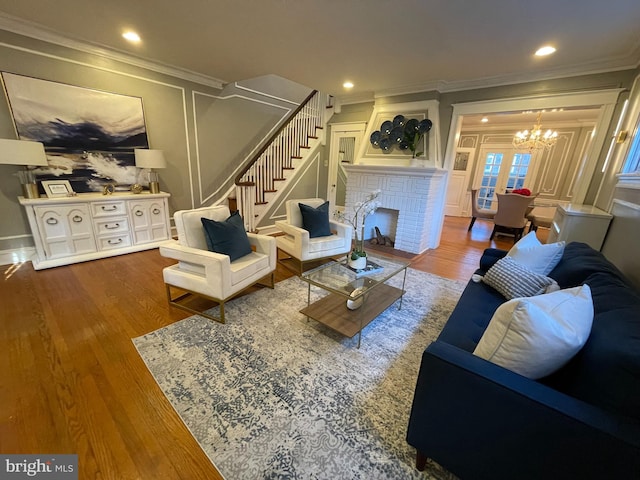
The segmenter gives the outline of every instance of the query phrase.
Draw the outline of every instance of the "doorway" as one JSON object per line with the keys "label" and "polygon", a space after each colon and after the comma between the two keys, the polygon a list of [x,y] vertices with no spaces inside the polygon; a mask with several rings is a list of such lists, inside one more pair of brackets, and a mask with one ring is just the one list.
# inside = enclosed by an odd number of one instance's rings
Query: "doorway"
{"label": "doorway", "polygon": [[594,123],[593,135],[586,149],[581,156],[578,171],[572,191],[571,202],[576,203],[583,203],[587,194],[601,152],[607,138],[608,127],[611,123],[618,98],[620,94],[621,89],[607,89],[609,90],[588,91],[579,93],[553,94],[534,97],[526,97],[453,104],[453,113],[451,120],[445,159],[444,168],[451,172],[455,162],[457,147],[478,146],[474,145],[459,144],[464,116],[481,116],[491,114],[500,115],[544,109],[551,111],[555,109],[594,109],[596,113]]}
{"label": "doorway", "polygon": [[527,187],[531,178],[535,178],[536,171],[535,158],[538,156],[502,145],[483,145],[480,149],[479,164],[473,184],[478,189],[477,202],[479,208],[495,209],[497,200],[496,193],[503,193],[507,190],[518,189]]}
{"label": "doorway", "polygon": [[357,153],[364,134],[365,127],[365,123],[350,123],[348,124],[336,124],[332,125],[330,152],[329,161],[327,196],[330,203],[336,211],[343,211],[345,206],[346,192],[346,180],[347,175],[343,165],[354,164],[356,160],[356,153]]}

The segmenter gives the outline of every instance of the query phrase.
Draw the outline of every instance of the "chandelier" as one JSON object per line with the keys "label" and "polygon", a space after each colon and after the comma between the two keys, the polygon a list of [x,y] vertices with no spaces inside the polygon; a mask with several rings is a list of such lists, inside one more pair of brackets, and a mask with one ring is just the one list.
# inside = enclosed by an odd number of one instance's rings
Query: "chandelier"
{"label": "chandelier", "polygon": [[514,147],[532,152],[539,149],[545,148],[549,149],[556,144],[558,136],[557,132],[550,129],[543,133],[541,125],[541,112],[539,112],[537,118],[536,123],[530,131],[526,130],[517,132],[514,137],[512,142]]}

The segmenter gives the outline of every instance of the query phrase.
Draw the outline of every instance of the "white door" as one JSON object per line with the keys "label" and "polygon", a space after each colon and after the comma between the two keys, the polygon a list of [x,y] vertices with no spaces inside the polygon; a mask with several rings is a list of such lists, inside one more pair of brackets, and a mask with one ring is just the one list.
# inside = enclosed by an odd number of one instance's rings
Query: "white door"
{"label": "white door", "polygon": [[496,193],[503,193],[508,189],[531,188],[532,179],[535,177],[538,154],[534,154],[516,149],[509,146],[494,146],[484,145],[480,148],[479,163],[474,181],[474,187],[479,189],[477,198],[478,206],[482,208],[496,208]]}
{"label": "white door", "polygon": [[346,173],[342,166],[346,164],[354,164],[356,155],[365,130],[365,123],[356,123],[358,124],[338,125],[332,126],[330,153],[329,158],[328,185],[327,189],[329,202],[336,210],[341,211],[344,209],[346,194]]}
{"label": "white door", "polygon": [[445,215],[452,216],[470,216],[471,214],[469,207],[470,205],[469,179],[473,168],[473,163],[475,155],[475,148],[457,148],[453,167],[450,173],[445,209]]}

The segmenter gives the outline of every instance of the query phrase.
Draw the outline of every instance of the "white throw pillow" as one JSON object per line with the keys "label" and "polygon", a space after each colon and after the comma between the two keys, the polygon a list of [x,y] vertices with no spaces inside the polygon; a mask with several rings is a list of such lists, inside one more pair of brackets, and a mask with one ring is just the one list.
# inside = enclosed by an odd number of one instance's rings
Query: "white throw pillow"
{"label": "white throw pillow", "polygon": [[514,299],[506,302],[497,309],[473,353],[478,356],[529,378],[536,379],[549,375],[563,366],[584,346],[590,334],[594,314],[590,288],[587,284],[580,286],[533,297]]}
{"label": "white throw pillow", "polygon": [[535,232],[530,232],[516,243],[509,251],[507,255],[536,273],[543,275],[547,275],[558,263],[561,259],[565,248],[565,242],[563,241],[550,244],[543,244],[538,240]]}

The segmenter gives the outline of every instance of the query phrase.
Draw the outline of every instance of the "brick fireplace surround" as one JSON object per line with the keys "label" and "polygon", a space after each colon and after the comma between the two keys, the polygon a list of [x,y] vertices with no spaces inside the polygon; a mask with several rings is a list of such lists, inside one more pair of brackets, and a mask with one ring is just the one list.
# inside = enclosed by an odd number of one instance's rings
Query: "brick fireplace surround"
{"label": "brick fireplace surround", "polygon": [[[353,211],[353,205],[359,201],[363,201],[368,194],[377,189],[382,190],[378,198],[381,207],[399,211],[395,238],[395,249],[411,253],[418,254],[438,246],[442,227],[445,191],[446,170],[429,167],[385,166],[374,165],[346,165],[347,177],[346,212]],[[371,232],[365,232],[365,238],[371,238]],[[372,228],[367,218],[367,228]]]}

